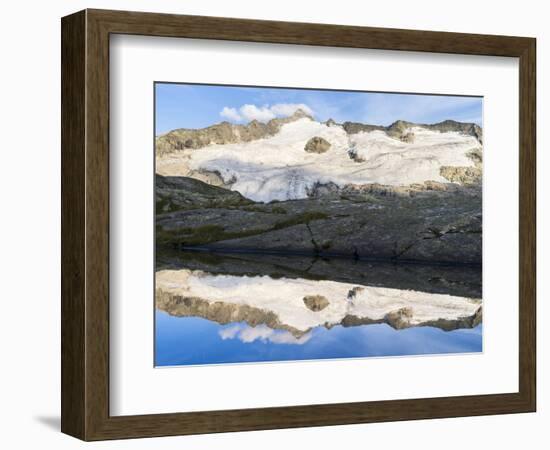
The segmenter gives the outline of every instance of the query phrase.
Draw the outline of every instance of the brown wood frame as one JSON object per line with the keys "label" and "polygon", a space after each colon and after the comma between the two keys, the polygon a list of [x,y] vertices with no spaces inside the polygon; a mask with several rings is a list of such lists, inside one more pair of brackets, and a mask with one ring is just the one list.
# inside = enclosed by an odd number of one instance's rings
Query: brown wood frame
{"label": "brown wood frame", "polygon": [[[93,440],[222,432],[496,414],[536,411],[536,257],[536,116],[536,40],[532,38],[281,22],[99,10],[85,10],[62,18],[62,370],[62,431],[84,440]],[[519,58],[520,99],[518,107],[520,122],[519,146],[520,170],[519,236],[520,242],[519,275],[519,393],[282,407],[254,409],[128,416],[109,416],[109,59],[109,34],[125,34],[310,45],[514,57]]]}

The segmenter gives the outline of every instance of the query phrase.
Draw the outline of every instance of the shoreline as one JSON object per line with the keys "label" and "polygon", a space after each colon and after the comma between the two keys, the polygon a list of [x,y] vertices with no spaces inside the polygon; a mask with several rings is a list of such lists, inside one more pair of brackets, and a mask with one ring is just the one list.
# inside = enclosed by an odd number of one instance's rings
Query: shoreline
{"label": "shoreline", "polygon": [[217,248],[214,246],[195,246],[176,245],[172,246],[156,246],[155,251],[164,249],[174,251],[204,253],[208,253],[224,255],[242,254],[299,257],[307,257],[323,259],[342,259],[356,261],[401,265],[436,266],[455,267],[482,268],[482,263],[455,262],[441,261],[428,261],[422,260],[378,257],[372,256],[367,257],[363,256],[354,256],[346,253],[328,252],[321,251],[313,253],[304,251],[294,250],[284,250],[240,249]]}

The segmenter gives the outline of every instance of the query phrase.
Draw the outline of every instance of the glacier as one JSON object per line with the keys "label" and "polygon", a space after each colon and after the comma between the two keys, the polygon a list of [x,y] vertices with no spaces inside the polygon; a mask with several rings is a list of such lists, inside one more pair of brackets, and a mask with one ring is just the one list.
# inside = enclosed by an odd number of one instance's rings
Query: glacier
{"label": "glacier", "polygon": [[[212,144],[200,149],[183,149],[164,157],[157,158],[157,174],[169,176],[190,176],[200,178],[202,174],[213,173],[221,179],[221,184],[256,202],[263,202],[305,199],[313,187],[319,184],[333,183],[338,186],[378,184],[390,186],[403,186],[430,181],[449,183],[440,173],[442,167],[474,167],[475,163],[468,155],[471,151],[482,148],[476,137],[456,132],[442,132],[413,125],[404,132],[414,133],[414,142],[404,142],[390,136],[382,130],[364,131],[354,134],[348,134],[341,125],[318,122],[308,117],[303,117],[282,126],[278,133],[269,137],[247,142],[224,144]],[[303,150],[307,141],[316,136],[321,137],[332,145],[325,153],[309,153]]]}

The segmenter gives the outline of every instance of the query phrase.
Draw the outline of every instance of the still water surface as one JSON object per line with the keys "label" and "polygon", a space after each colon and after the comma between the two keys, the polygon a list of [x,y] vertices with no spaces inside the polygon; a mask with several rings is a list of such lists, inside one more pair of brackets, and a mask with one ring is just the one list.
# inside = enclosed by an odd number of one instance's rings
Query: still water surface
{"label": "still water surface", "polygon": [[347,260],[333,260],[275,256],[227,255],[181,253],[163,254],[157,256],[155,326],[155,366],[163,366],[372,357],[482,352],[481,293],[481,268],[397,265]]}

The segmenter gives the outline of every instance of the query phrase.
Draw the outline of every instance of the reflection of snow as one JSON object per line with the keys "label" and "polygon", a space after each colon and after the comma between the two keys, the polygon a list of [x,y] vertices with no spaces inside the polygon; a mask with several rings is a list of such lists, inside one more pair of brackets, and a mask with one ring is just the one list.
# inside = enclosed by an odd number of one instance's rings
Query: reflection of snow
{"label": "reflection of snow", "polygon": [[[364,286],[336,281],[282,278],[275,279],[268,276],[250,276],[216,275],[194,270],[183,269],[179,270],[163,270],[156,272],[156,288],[167,294],[201,299],[210,303],[245,305],[276,314],[281,323],[298,330],[306,331],[312,328],[329,324],[338,324],[347,316],[377,320],[383,319],[388,313],[407,308],[409,312],[407,320],[411,326],[440,319],[453,320],[474,315],[480,306],[480,300],[448,295],[370,286]],[[328,301],[328,305],[320,311],[314,311],[308,308],[304,301],[305,296],[323,296]],[[229,339],[232,334],[241,336],[241,330],[230,330],[226,332]],[[255,333],[259,336],[266,331],[256,326]]]}
{"label": "reflection of snow", "polygon": [[[306,198],[308,190],[317,183],[334,183],[338,185],[378,183],[388,185],[406,185],[428,181],[449,182],[439,174],[441,166],[473,166],[474,162],[466,156],[467,152],[480,146],[476,138],[455,132],[442,133],[416,127],[409,129],[415,134],[414,143],[405,143],[390,137],[383,131],[362,132],[349,136],[341,126],[329,126],[305,118],[284,125],[275,136],[254,141],[235,144],[213,145],[197,150],[186,150],[170,155],[170,159],[158,160],[157,169],[160,174],[173,175],[185,175],[188,170],[218,172],[227,184],[232,182],[231,189],[238,191],[246,197],[256,201],[284,200]],[[304,152],[305,143],[313,136],[319,136],[331,143],[330,149],[322,154]],[[350,158],[350,148],[355,159]]]}
{"label": "reflection of snow", "polygon": [[238,324],[225,328],[219,331],[219,335],[223,340],[236,338],[245,343],[250,343],[256,341],[256,340],[267,341],[278,344],[296,344],[300,345],[305,343],[310,340],[311,336],[310,332],[298,338],[294,337],[290,332],[283,330],[274,330],[262,324],[255,327],[251,327],[247,325],[241,325]]}

